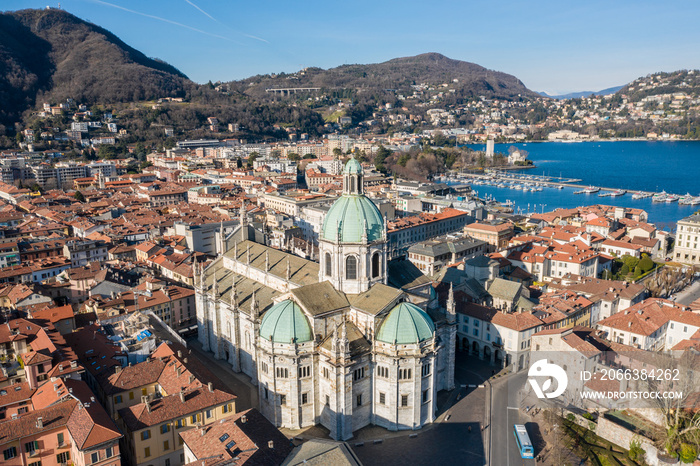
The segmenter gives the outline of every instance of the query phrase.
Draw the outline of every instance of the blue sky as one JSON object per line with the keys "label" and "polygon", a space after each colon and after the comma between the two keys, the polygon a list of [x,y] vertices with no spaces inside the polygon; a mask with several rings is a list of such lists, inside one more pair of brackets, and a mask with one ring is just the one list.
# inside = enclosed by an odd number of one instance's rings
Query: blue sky
{"label": "blue sky", "polygon": [[[146,0],[61,0],[60,8],[112,31],[128,44],[146,54],[169,62],[197,82],[240,79],[257,74],[295,71],[307,66],[327,68],[349,63],[375,63],[398,57],[434,52],[515,75],[531,89],[552,94],[588,90],[594,91],[623,84],[651,72],[700,68],[700,29],[695,24],[700,16],[700,2],[670,0],[666,2],[639,0],[575,1],[515,1],[485,2],[437,0],[431,1],[334,1]],[[53,0],[1,0],[0,7],[3,11],[59,5]]]}

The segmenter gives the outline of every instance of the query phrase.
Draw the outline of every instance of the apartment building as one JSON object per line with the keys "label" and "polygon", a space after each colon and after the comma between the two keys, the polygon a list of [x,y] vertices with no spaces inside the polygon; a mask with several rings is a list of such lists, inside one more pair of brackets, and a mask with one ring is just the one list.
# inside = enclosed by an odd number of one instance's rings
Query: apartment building
{"label": "apartment building", "polygon": [[64,256],[71,262],[71,267],[83,267],[93,263],[100,263],[108,260],[108,248],[106,243],[101,240],[69,240],[64,244],[63,251]]}
{"label": "apartment building", "polygon": [[453,235],[446,235],[424,241],[413,245],[408,248],[408,258],[414,265],[426,275],[432,275],[438,272],[444,267],[457,262],[470,259],[486,253],[486,243],[458,233]]}
{"label": "apartment building", "polygon": [[510,221],[498,224],[478,223],[473,223],[469,224],[464,227],[464,233],[478,240],[484,241],[488,244],[487,248],[487,252],[493,252],[507,247],[508,243],[514,234],[514,228]]}
{"label": "apartment building", "polygon": [[690,265],[700,265],[700,214],[694,214],[677,222],[676,235],[676,240],[674,245],[673,258],[675,261]]}
{"label": "apartment building", "polygon": [[387,233],[390,258],[394,258],[406,255],[410,246],[416,243],[462,230],[467,223],[473,221],[473,216],[466,212],[455,209],[448,208],[437,214],[425,213],[407,217],[402,217],[388,222]]}

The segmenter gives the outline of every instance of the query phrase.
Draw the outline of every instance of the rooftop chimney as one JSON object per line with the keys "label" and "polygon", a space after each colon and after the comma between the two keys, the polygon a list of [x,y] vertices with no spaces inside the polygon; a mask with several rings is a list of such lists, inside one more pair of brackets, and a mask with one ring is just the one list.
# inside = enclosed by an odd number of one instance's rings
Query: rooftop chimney
{"label": "rooftop chimney", "polygon": [[115,374],[116,374],[120,373],[122,369],[121,365],[117,365],[116,367],[115,365]]}
{"label": "rooftop chimney", "polygon": [[247,422],[247,417],[246,415],[242,415],[240,419],[241,419],[241,423],[244,424]]}
{"label": "rooftop chimney", "polygon": [[187,364],[188,360],[187,358],[184,358],[183,361],[184,364]]}
{"label": "rooftop chimney", "polygon": [[185,403],[185,395],[183,391],[180,391],[179,394],[181,402]]}
{"label": "rooftop chimney", "polygon": [[177,353],[178,358],[182,358],[182,351],[180,350],[178,350]]}
{"label": "rooftop chimney", "polygon": [[268,443],[268,448],[273,449],[274,447],[274,443],[271,439]]}
{"label": "rooftop chimney", "polygon": [[208,383],[208,388],[209,392],[213,392],[213,383],[211,382]]}
{"label": "rooftop chimney", "polygon": [[43,421],[42,417],[38,417],[36,421],[36,427],[39,429],[43,429]]}

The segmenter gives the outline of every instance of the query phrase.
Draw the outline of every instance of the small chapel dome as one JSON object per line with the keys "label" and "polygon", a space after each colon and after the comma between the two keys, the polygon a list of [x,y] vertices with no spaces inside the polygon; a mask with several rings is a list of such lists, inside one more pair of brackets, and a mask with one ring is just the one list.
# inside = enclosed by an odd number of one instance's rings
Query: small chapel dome
{"label": "small chapel dome", "polygon": [[376,339],[381,342],[393,344],[416,344],[429,339],[433,337],[435,330],[434,324],[430,316],[414,304],[406,302],[397,305],[391,310],[381,325],[377,334]]}
{"label": "small chapel dome", "polygon": [[300,307],[293,301],[288,299],[278,303],[273,306],[263,315],[259,331],[261,337],[269,341],[277,343],[301,343],[313,340],[313,333],[307,320]]}

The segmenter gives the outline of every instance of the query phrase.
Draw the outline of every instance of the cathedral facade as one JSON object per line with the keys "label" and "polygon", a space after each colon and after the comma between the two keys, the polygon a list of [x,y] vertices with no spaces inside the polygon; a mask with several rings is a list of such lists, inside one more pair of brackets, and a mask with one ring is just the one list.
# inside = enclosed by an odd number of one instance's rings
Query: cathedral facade
{"label": "cathedral facade", "polygon": [[247,374],[258,387],[261,412],[277,426],[294,429],[320,424],[328,428],[334,440],[348,440],[354,431],[371,424],[394,430],[419,428],[435,419],[437,391],[454,388],[456,317],[451,292],[445,307],[440,307],[431,282],[421,274],[409,275],[409,261],[393,270],[387,259],[386,221],[372,201],[363,195],[362,166],[352,158],[343,171],[344,191],[326,215],[319,241],[319,264],[255,242],[243,214],[240,227],[225,238],[221,231],[221,249],[226,251],[205,269],[196,271],[196,301],[199,339],[205,349],[231,364],[232,370]]}

